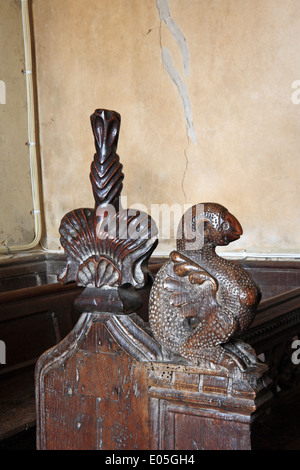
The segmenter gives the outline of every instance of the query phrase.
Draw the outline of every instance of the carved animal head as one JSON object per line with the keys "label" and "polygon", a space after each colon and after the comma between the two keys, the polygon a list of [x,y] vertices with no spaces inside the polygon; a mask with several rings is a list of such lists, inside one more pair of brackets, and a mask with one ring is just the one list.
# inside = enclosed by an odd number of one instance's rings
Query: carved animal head
{"label": "carved animal head", "polygon": [[201,203],[193,206],[187,210],[180,221],[177,233],[177,250],[199,250],[205,245],[221,246],[226,245],[233,241],[238,239],[242,235],[243,231],[241,226],[237,219],[222,205],[215,203]]}

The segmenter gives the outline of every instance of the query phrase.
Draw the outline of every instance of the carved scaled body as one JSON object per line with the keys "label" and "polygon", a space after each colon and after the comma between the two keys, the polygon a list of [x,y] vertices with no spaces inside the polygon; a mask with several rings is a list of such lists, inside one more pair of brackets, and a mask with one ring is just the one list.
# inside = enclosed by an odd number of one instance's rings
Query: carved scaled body
{"label": "carved scaled body", "polygon": [[155,337],[167,350],[180,355],[198,364],[228,366],[234,361],[242,370],[256,362],[256,355],[250,347],[241,341],[233,339],[248,328],[253,321],[260,298],[259,289],[248,272],[235,263],[218,256],[215,251],[216,243],[224,245],[239,237],[242,231],[238,222],[223,206],[205,203],[195,219],[187,214],[184,223],[191,224],[199,230],[202,222],[203,237],[202,244],[195,250],[189,250],[189,243],[181,238],[177,245],[183,248],[179,251],[173,251],[168,262],[158,272],[150,294],[149,311],[150,325]]}

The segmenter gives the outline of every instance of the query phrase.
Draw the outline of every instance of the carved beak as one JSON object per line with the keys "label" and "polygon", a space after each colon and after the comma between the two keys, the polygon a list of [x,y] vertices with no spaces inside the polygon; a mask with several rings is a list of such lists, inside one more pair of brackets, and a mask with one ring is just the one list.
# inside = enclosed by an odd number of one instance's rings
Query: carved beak
{"label": "carved beak", "polygon": [[243,230],[239,222],[233,215],[228,212],[225,217],[225,222],[227,222],[228,223],[230,228],[226,234],[226,237],[229,243],[230,242],[239,239],[242,234],[243,234]]}

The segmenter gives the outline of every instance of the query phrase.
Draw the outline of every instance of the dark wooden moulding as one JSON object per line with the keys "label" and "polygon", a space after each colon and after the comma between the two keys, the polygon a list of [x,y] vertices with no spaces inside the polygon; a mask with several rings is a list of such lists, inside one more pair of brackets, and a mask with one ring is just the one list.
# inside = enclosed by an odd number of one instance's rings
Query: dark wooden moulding
{"label": "dark wooden moulding", "polygon": [[[74,303],[82,313],[74,328],[64,339],[40,357],[36,366],[37,449],[154,450],[251,449],[252,433],[254,419],[274,395],[274,381],[266,364],[260,362],[244,371],[235,366],[227,367],[196,365],[178,355],[171,354],[155,338],[147,323],[136,313],[141,307],[138,291],[146,287],[150,277],[147,262],[157,243],[157,234],[148,216],[140,218],[142,231],[152,231],[147,243],[134,243],[130,239],[125,250],[120,250],[120,240],[114,241],[104,237],[97,241],[96,232],[99,221],[97,209],[76,209],[63,218],[60,229],[62,244],[67,254],[67,267],[61,278],[62,282],[76,282],[85,289]],[[117,113],[98,109],[91,118],[95,138],[96,152],[91,171],[91,179],[96,205],[105,207],[107,195],[112,195],[108,201],[115,206],[122,187],[121,165],[115,152],[120,119]],[[261,350],[256,352],[266,352],[262,344],[272,337],[272,332],[282,332],[282,309],[271,325],[265,325],[258,316],[248,334],[254,347],[256,342]],[[299,315],[299,291],[290,304],[289,314]],[[291,320],[289,333],[298,334],[298,321]],[[121,221],[127,209],[118,208],[116,218]],[[135,223],[134,215],[128,223]],[[106,161],[113,162],[106,167]],[[116,250],[111,249],[115,242]]]}

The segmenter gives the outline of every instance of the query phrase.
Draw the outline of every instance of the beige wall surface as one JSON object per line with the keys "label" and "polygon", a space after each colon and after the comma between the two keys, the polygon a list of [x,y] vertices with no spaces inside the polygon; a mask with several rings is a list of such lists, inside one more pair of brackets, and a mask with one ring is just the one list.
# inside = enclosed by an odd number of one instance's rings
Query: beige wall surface
{"label": "beige wall surface", "polygon": [[[106,108],[118,111],[123,116],[118,150],[125,174],[123,193],[129,206],[137,203],[145,205],[150,213],[153,204],[192,204],[197,202],[214,201],[225,205],[241,222],[245,235],[228,250],[275,253],[299,253],[300,222],[299,205],[300,106],[295,81],[300,79],[300,0],[33,0],[33,18],[36,56],[46,238],[43,242],[48,249],[59,249],[58,228],[62,217],[67,211],[80,207],[92,207],[94,203],[89,178],[89,168],[95,151],[89,117],[96,108]],[[169,251],[175,245],[172,240],[161,240],[157,253]]]}
{"label": "beige wall surface", "polygon": [[23,72],[25,66],[24,48],[22,26],[21,1],[15,0],[0,0],[0,48],[1,52],[0,71],[0,183],[0,246],[7,246],[31,243],[34,237],[34,222],[31,212],[33,208],[30,173],[29,148],[25,145],[28,141],[27,118],[27,103],[26,78]]}

